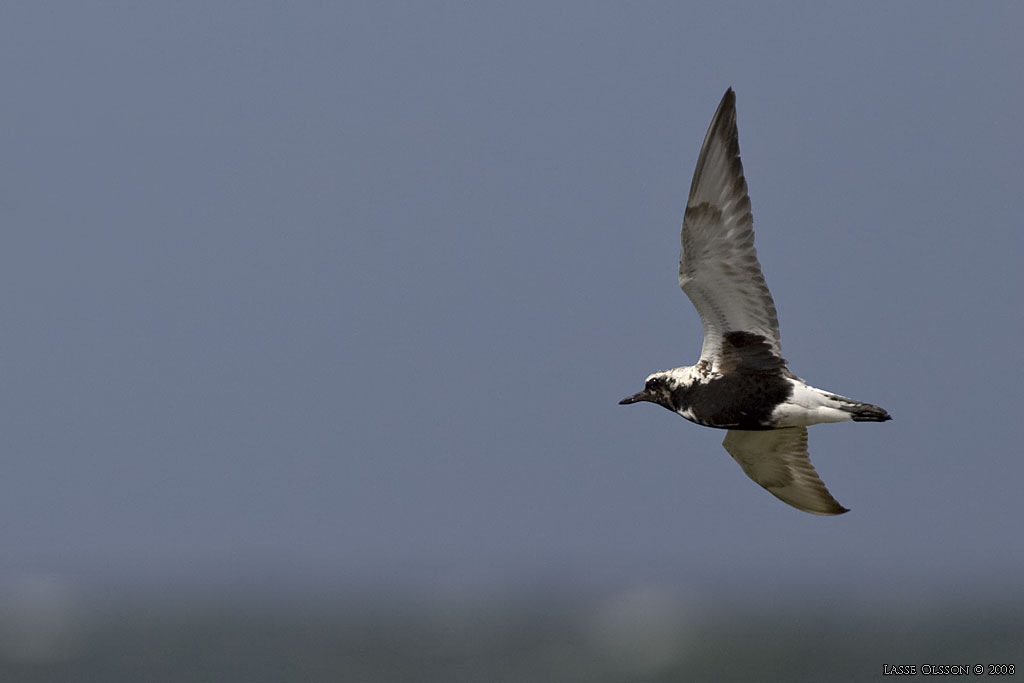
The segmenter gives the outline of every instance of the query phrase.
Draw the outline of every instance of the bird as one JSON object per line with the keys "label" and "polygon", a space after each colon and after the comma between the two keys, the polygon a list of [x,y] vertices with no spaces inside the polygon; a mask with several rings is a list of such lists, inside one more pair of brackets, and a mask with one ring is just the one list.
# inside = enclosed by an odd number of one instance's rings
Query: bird
{"label": "bird", "polygon": [[836,515],[848,512],[831,494],[810,462],[806,427],[816,424],[847,421],[884,422],[892,417],[882,408],[810,386],[791,371],[782,355],[777,311],[755,250],[751,205],[740,156],[735,94],[731,86],[725,93],[707,131],[696,164],[682,224],[678,283],[698,312],[703,328],[701,355],[696,364],[655,372],[647,377],[642,391],[621,400],[619,404],[655,403],[701,426],[728,430],[722,445],[750,478],[780,500],[797,509],[819,515]]}

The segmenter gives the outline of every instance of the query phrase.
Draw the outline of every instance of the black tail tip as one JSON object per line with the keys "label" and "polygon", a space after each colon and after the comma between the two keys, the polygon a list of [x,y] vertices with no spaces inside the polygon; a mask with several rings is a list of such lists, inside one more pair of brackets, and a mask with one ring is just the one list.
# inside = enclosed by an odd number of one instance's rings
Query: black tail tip
{"label": "black tail tip", "polygon": [[889,413],[885,410],[876,406],[867,405],[859,406],[852,410],[852,421],[882,422],[891,420],[892,418]]}

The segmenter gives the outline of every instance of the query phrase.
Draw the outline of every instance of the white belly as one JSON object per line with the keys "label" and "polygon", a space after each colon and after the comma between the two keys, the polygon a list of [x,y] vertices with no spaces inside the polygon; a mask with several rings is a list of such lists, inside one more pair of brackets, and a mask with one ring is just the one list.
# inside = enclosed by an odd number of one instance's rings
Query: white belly
{"label": "white belly", "polygon": [[771,415],[774,427],[807,426],[822,423],[846,421],[853,420],[850,412],[842,410],[838,407],[841,403],[836,395],[815,388],[796,380],[790,380],[793,387],[792,396],[784,403],[776,407]]}

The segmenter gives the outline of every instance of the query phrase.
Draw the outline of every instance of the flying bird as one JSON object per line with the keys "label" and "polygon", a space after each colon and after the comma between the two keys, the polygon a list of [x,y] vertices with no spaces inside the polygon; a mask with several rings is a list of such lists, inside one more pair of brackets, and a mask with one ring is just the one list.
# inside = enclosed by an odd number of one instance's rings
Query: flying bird
{"label": "flying bird", "polygon": [[812,387],[791,372],[781,354],[780,334],[775,305],[768,289],[755,251],[751,207],[740,157],[734,91],[727,89],[708,129],[696,164],[682,226],[678,283],[698,311],[703,327],[703,344],[698,364],[656,372],[647,377],[643,390],[622,400],[619,404],[656,403],[699,425],[729,430],[722,444],[749,477],[782,501],[800,510],[821,515],[836,515],[849,511],[833,498],[810,462],[807,444],[807,426],[840,421],[881,422],[892,419],[884,409]]}

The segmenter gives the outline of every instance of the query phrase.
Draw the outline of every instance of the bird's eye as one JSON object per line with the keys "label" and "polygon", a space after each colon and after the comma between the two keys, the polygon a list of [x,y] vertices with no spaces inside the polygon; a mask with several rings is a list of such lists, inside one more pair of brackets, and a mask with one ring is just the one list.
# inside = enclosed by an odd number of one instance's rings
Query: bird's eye
{"label": "bird's eye", "polygon": [[647,389],[655,389],[661,386],[661,382],[660,378],[653,378],[647,382]]}

